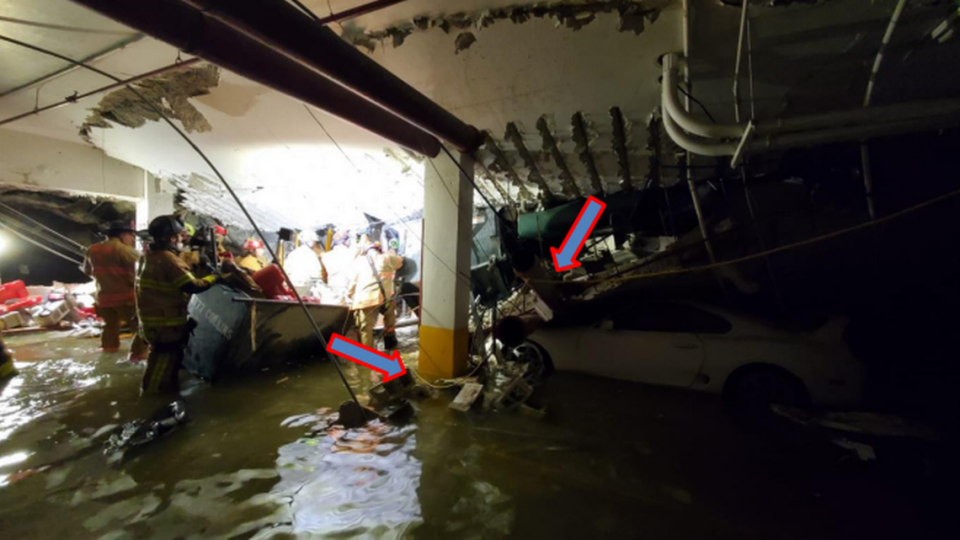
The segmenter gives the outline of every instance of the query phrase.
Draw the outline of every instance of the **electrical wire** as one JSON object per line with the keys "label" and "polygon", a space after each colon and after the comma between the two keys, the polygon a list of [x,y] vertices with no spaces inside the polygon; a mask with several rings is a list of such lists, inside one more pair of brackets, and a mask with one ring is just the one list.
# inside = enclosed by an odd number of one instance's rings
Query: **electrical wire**
{"label": "electrical wire", "polygon": [[[218,178],[239,207],[270,254],[273,260],[277,260],[276,255],[263,233],[229,183],[203,151],[178,127],[172,122],[166,114],[149,101],[137,90],[131,85],[126,86],[130,91],[161,118],[199,155]],[[355,393],[346,378],[337,360],[328,349],[328,343],[312,314],[283,267],[279,266],[280,271],[313,328],[316,335],[326,355],[335,368],[351,398],[362,411],[364,411]],[[23,42],[0,34],[0,39],[68,62],[101,75],[117,82],[122,82],[118,77],[92,66],[46,49]]]}
{"label": "electrical wire", "polygon": [[40,222],[17,210],[1,202],[0,203],[0,208],[12,213],[29,222],[33,223],[50,232],[55,236],[59,237],[83,251],[85,251],[86,247]]}
{"label": "electrical wire", "polygon": [[[468,174],[464,168],[445,145],[441,143],[440,147],[443,151],[459,170],[463,176],[483,198],[488,207],[492,209],[500,222],[510,232],[516,234],[516,230],[510,222],[497,212],[495,207],[481,190],[471,174]],[[474,154],[470,157],[476,162],[478,160]]]}
{"label": "electrical wire", "polygon": [[537,283],[596,284],[635,281],[659,277],[697,272],[738,264],[766,257],[773,254],[784,252],[814,244],[880,225],[960,195],[960,189],[953,191],[899,211],[884,217],[862,223],[815,237],[770,249],[766,251],[742,257],[691,268],[683,268],[645,274],[590,280],[580,280],[567,282],[551,280],[529,280]]}
{"label": "electrical wire", "polygon": [[360,170],[339,144],[315,115],[311,109],[305,103],[303,105],[305,109],[326,135],[356,171]]}
{"label": "electrical wire", "polygon": [[44,245],[38,241],[31,238],[19,231],[0,221],[0,228],[5,229],[24,240],[56,256],[66,260],[79,266],[84,262],[76,260],[49,247]]}
{"label": "electrical wire", "polygon": [[679,85],[676,87],[688,98],[697,104],[703,111],[713,123],[718,123],[713,116],[704,105],[704,104],[697,99],[690,93],[681,86]]}
{"label": "electrical wire", "polygon": [[[401,215],[388,203],[384,201],[386,206],[397,219],[420,244],[422,248],[426,250],[444,267],[457,279],[466,280],[468,284],[470,281],[470,276],[456,271],[443,261],[443,259],[424,242],[421,236],[416,233],[407,223]],[[358,174],[362,174],[360,170],[356,165],[349,157],[335,139],[323,126],[315,117],[314,118],[327,136],[340,151],[344,158],[354,169]],[[447,192],[454,204],[457,204],[449,190]],[[418,178],[418,182],[425,190],[426,188],[422,180]],[[439,177],[439,171],[437,173]]]}
{"label": "electrical wire", "polygon": [[0,16],[0,22],[2,22],[52,30],[56,30],[69,32],[89,34],[112,35],[130,36],[136,34],[136,32],[128,31],[122,31],[104,30],[83,28],[59,25],[9,17],[4,16]]}

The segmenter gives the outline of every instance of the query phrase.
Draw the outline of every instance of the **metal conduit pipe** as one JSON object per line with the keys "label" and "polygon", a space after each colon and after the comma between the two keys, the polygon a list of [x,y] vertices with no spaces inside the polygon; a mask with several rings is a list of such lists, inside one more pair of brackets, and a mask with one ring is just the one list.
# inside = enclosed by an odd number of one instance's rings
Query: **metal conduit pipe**
{"label": "metal conduit pipe", "polygon": [[719,157],[732,156],[735,152],[737,147],[737,143],[733,142],[726,143],[698,138],[688,134],[680,128],[664,107],[662,114],[665,131],[676,144],[685,150],[697,155],[711,157]]}
{"label": "metal conduit pipe", "polygon": [[884,137],[950,128],[960,126],[960,114],[948,115],[870,124],[849,126],[795,133],[791,133],[755,138],[748,146],[751,152],[770,150],[778,150],[844,142],[859,142]]}
{"label": "metal conduit pipe", "polygon": [[862,108],[784,119],[780,119],[756,125],[756,134],[769,135],[813,130],[828,127],[842,127],[874,123],[920,119],[943,115],[954,115],[960,113],[960,99],[945,99],[866,108]]}
{"label": "metal conduit pipe", "polygon": [[663,80],[662,104],[665,117],[669,115],[680,127],[691,134],[713,139],[734,138],[738,139],[743,135],[745,127],[740,125],[720,124],[709,124],[702,121],[684,109],[677,95],[678,78],[679,54],[669,53],[662,57]]}
{"label": "metal conduit pipe", "polygon": [[483,137],[479,130],[465,123],[346,42],[330,29],[318,24],[284,0],[183,0],[202,9],[205,13],[307,65],[352,91],[456,147],[460,152],[471,153],[482,145]]}
{"label": "metal conduit pipe", "polygon": [[[955,127],[960,126],[960,112],[953,114],[896,120],[888,122],[845,126],[800,132],[757,136],[747,144],[747,149],[751,152],[758,152],[780,150],[843,142],[858,142],[883,137]],[[738,146],[737,142],[724,142],[704,140],[690,135],[682,130],[665,110],[663,114],[664,127],[668,134],[678,146],[695,154],[711,157],[722,157],[734,155]]]}
{"label": "metal conduit pipe", "polygon": [[205,18],[200,12],[179,2],[160,0],[74,0],[74,1],[121,23],[141,31],[182,50],[200,57],[252,80],[307,103],[413,151],[432,157],[439,155],[440,143],[435,137],[280,53],[214,19]]}
{"label": "metal conduit pipe", "polygon": [[38,114],[67,105],[76,103],[80,100],[105,92],[113,90],[144,79],[154,77],[172,71],[186,68],[200,62],[201,58],[193,58],[177,63],[168,65],[124,80],[120,82],[110,84],[81,94],[74,95],[55,103],[36,108],[20,114],[0,120],[0,126],[19,120],[26,117]]}
{"label": "metal conduit pipe", "polygon": [[[756,125],[755,132],[757,136],[776,136],[793,132],[800,132],[856,126],[873,126],[905,121],[931,122],[938,117],[960,114],[960,99],[945,99],[868,108],[863,108],[761,122]],[[746,126],[727,124],[709,124],[684,110],[676,90],[678,78],[678,55],[672,53],[663,56],[663,76],[662,99],[664,117],[669,116],[674,122],[674,129],[678,126],[690,134],[697,135],[710,139],[738,139],[742,137]],[[698,141],[687,136],[689,145],[710,144],[710,141]]]}

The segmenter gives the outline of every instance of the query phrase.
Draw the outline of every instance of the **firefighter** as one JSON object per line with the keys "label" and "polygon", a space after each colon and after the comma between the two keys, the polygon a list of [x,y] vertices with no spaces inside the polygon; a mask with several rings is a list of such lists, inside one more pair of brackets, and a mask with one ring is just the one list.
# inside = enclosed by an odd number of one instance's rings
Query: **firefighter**
{"label": "firefighter", "polygon": [[244,243],[242,248],[243,252],[237,264],[241,268],[248,270],[253,273],[258,272],[270,264],[265,257],[265,249],[263,244],[260,240],[253,238],[249,238]]}
{"label": "firefighter", "polygon": [[384,350],[391,351],[397,347],[395,330],[396,320],[396,307],[394,295],[394,283],[396,271],[402,267],[403,259],[391,250],[384,254],[379,242],[371,243],[365,234],[360,244],[364,254],[357,257],[354,264],[354,276],[349,291],[352,298],[352,307],[362,344],[374,348],[373,329],[379,313],[384,315]]}
{"label": "firefighter", "polygon": [[179,371],[184,355],[184,350],[193,324],[188,319],[187,307],[191,295],[205,291],[223,279],[220,275],[211,275],[201,279],[196,278],[180,256],[181,233],[185,230],[182,222],[174,215],[156,217],[149,225],[149,233],[153,240],[150,246],[150,251],[143,259],[136,282],[136,294],[141,333],[151,347],[141,387],[141,393],[159,394],[179,392]]}
{"label": "firefighter", "polygon": [[[119,335],[122,324],[129,323],[133,329],[137,329],[134,285],[137,261],[139,256],[134,247],[136,239],[136,231],[129,223],[113,222],[107,232],[108,240],[92,245],[87,251],[83,267],[84,273],[94,278],[97,284],[97,297],[96,306],[97,314],[104,320],[104,326],[101,336],[102,351],[108,353],[118,352],[120,345]],[[142,361],[147,355],[147,345],[139,336],[135,336],[131,346],[130,361]]]}

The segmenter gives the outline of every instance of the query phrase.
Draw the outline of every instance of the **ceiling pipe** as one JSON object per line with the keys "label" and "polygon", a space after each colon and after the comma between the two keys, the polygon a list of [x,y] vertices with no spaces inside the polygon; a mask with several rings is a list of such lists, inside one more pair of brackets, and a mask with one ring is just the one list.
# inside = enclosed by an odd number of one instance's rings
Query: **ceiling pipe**
{"label": "ceiling pipe", "polygon": [[307,65],[352,91],[452,145],[462,152],[472,152],[481,146],[484,137],[476,128],[463,122],[348,43],[330,29],[318,24],[285,0],[183,0],[204,10],[204,14],[217,19],[279,51]]}
{"label": "ceiling pipe", "polygon": [[168,72],[185,68],[196,64],[200,62],[201,58],[194,58],[172,64],[117,82],[80,94],[76,94],[66,98],[58,102],[36,108],[20,114],[0,120],[0,126],[34,115],[58,108],[67,105],[76,103],[81,100],[98,94],[116,89],[141,80],[157,76]]}
{"label": "ceiling pipe", "polygon": [[183,51],[200,57],[240,75],[314,106],[345,121],[360,127],[413,151],[432,157],[439,155],[440,143],[436,138],[297,62],[216,20],[204,17],[200,12],[181,3],[162,0],[141,0],[134,2],[123,0],[73,0],[119,22],[148,34]]}
{"label": "ceiling pipe", "polygon": [[378,0],[336,13],[333,13],[326,17],[318,18],[317,23],[324,25],[350,19],[374,12],[403,2],[406,0]]}
{"label": "ceiling pipe", "polygon": [[[746,148],[752,152],[793,148],[840,142],[853,142],[888,136],[952,127],[960,124],[960,99],[926,101],[866,109],[862,108],[758,123]],[[666,131],[678,146],[696,154],[711,157],[733,156],[747,126],[724,124],[708,124],[682,108],[676,93],[679,57],[675,53],[663,56],[662,112]]]}

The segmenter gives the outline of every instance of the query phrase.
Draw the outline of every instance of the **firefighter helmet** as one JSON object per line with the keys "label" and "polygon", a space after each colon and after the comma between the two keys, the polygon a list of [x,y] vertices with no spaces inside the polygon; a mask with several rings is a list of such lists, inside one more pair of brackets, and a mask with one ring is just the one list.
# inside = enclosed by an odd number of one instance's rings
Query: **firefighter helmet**
{"label": "firefighter helmet", "polygon": [[178,217],[173,215],[164,215],[156,218],[149,223],[148,231],[151,237],[155,240],[159,240],[177,236],[185,230],[184,225]]}

